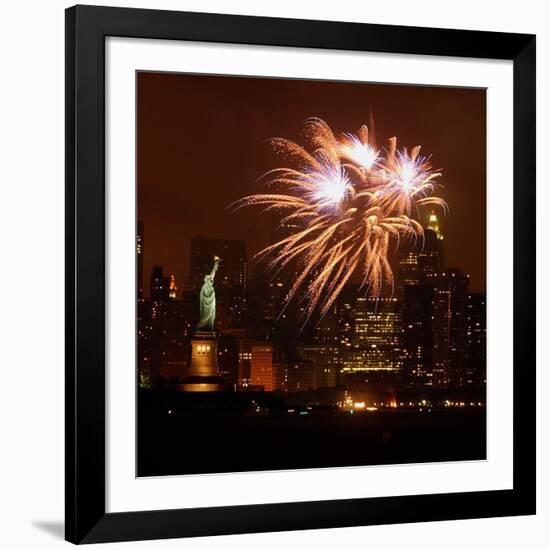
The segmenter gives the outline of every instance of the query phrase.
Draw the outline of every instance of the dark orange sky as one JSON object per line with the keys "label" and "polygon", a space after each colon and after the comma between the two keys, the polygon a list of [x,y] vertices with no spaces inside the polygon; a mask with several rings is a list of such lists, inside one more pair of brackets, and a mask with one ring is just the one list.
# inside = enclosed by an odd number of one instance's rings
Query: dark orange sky
{"label": "dark orange sky", "polygon": [[369,109],[374,115],[378,145],[384,146],[388,137],[397,136],[399,146],[411,147],[420,144],[424,155],[431,154],[434,168],[442,168],[444,189],[437,192],[448,202],[451,211],[441,220],[446,266],[460,268],[470,275],[472,290],[485,291],[486,263],[486,99],[484,90],[475,89],[337,82],[154,73],[138,73],[137,119],[138,127],[138,216],[145,224],[144,278],[148,281],[152,265],[162,265],[168,273],[174,273],[180,289],[188,279],[189,240],[198,233],[208,237],[235,238],[246,240],[249,257],[268,243],[270,228],[269,219],[252,208],[233,213],[225,207],[238,198],[261,189],[256,180],[266,171],[286,163],[274,155],[266,141],[269,137],[286,137],[303,144],[301,131],[304,120],[310,117],[320,117],[328,123],[336,134],[355,131],[369,120]]}

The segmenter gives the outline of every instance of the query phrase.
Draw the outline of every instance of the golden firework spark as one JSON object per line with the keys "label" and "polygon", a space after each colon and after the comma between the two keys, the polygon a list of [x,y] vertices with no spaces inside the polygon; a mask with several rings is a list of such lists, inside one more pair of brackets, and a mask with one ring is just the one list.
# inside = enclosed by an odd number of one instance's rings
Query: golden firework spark
{"label": "golden firework spark", "polygon": [[305,132],[310,150],[284,138],[271,139],[272,147],[295,166],[276,168],[264,174],[263,180],[273,192],[253,194],[235,202],[237,208],[257,205],[279,213],[281,226],[294,228],[290,234],[256,254],[257,259],[268,258],[268,269],[278,272],[293,262],[297,262],[299,274],[285,299],[284,308],[303,288],[305,303],[305,322],[318,307],[321,317],[327,313],[346,284],[355,272],[361,272],[362,286],[368,296],[379,297],[385,284],[393,290],[393,274],[387,257],[393,242],[399,248],[402,239],[413,240],[423,236],[423,227],[414,217],[420,207],[429,205],[446,208],[445,201],[433,195],[436,188],[435,180],[442,174],[433,170],[429,157],[420,156],[420,147],[397,150],[396,138],[391,138],[386,150],[378,149],[365,125],[356,134],[345,134],[338,139],[323,120],[316,118],[305,121]]}

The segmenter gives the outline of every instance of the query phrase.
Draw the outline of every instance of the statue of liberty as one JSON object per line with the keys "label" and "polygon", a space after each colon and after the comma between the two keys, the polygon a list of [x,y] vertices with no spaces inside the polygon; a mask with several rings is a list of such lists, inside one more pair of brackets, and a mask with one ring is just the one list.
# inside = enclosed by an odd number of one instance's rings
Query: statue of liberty
{"label": "statue of liberty", "polygon": [[198,330],[203,329],[213,331],[216,312],[216,305],[215,290],[213,284],[214,278],[219,264],[220,258],[216,256],[214,258],[214,264],[211,272],[204,275],[204,281],[200,291],[199,299],[200,305],[200,318],[197,327]]}

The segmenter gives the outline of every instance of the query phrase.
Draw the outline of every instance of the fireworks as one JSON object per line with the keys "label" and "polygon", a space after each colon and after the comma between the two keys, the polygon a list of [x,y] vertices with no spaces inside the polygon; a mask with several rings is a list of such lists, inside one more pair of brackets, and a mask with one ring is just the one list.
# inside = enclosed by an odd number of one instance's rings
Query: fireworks
{"label": "fireworks", "polygon": [[247,196],[236,203],[237,208],[256,205],[264,207],[263,211],[276,211],[280,216],[280,226],[293,229],[288,235],[259,252],[255,258],[268,260],[268,270],[278,272],[295,261],[298,274],[283,304],[283,308],[303,289],[305,323],[318,307],[321,317],[327,313],[346,284],[355,273],[360,273],[365,294],[379,297],[385,284],[393,292],[393,275],[388,256],[392,246],[400,247],[403,239],[410,242],[423,237],[423,227],[414,219],[419,207],[428,206],[446,208],[445,201],[433,195],[436,188],[435,180],[442,174],[433,170],[429,157],[420,156],[420,147],[397,150],[396,138],[391,138],[386,149],[382,150],[377,147],[366,126],[362,126],[356,134],[344,134],[338,139],[327,124],[319,119],[309,119],[305,125],[305,134],[309,145],[307,149],[289,140],[278,138],[271,140],[274,149],[285,156],[295,166],[272,169],[262,177],[271,192]]}

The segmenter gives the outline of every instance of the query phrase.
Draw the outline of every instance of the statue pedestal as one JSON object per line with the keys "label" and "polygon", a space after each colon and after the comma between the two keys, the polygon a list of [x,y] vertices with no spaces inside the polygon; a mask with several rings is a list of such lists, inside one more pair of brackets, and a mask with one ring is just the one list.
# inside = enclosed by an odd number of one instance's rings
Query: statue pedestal
{"label": "statue pedestal", "polygon": [[192,347],[191,364],[189,371],[189,376],[218,376],[217,359],[217,340],[215,332],[196,332],[191,342]]}
{"label": "statue pedestal", "polygon": [[224,380],[218,375],[217,358],[217,338],[215,332],[205,331],[197,331],[191,341],[192,347],[191,364],[188,377],[184,379],[182,384],[177,385],[178,391],[206,392],[223,391],[226,389]]}

